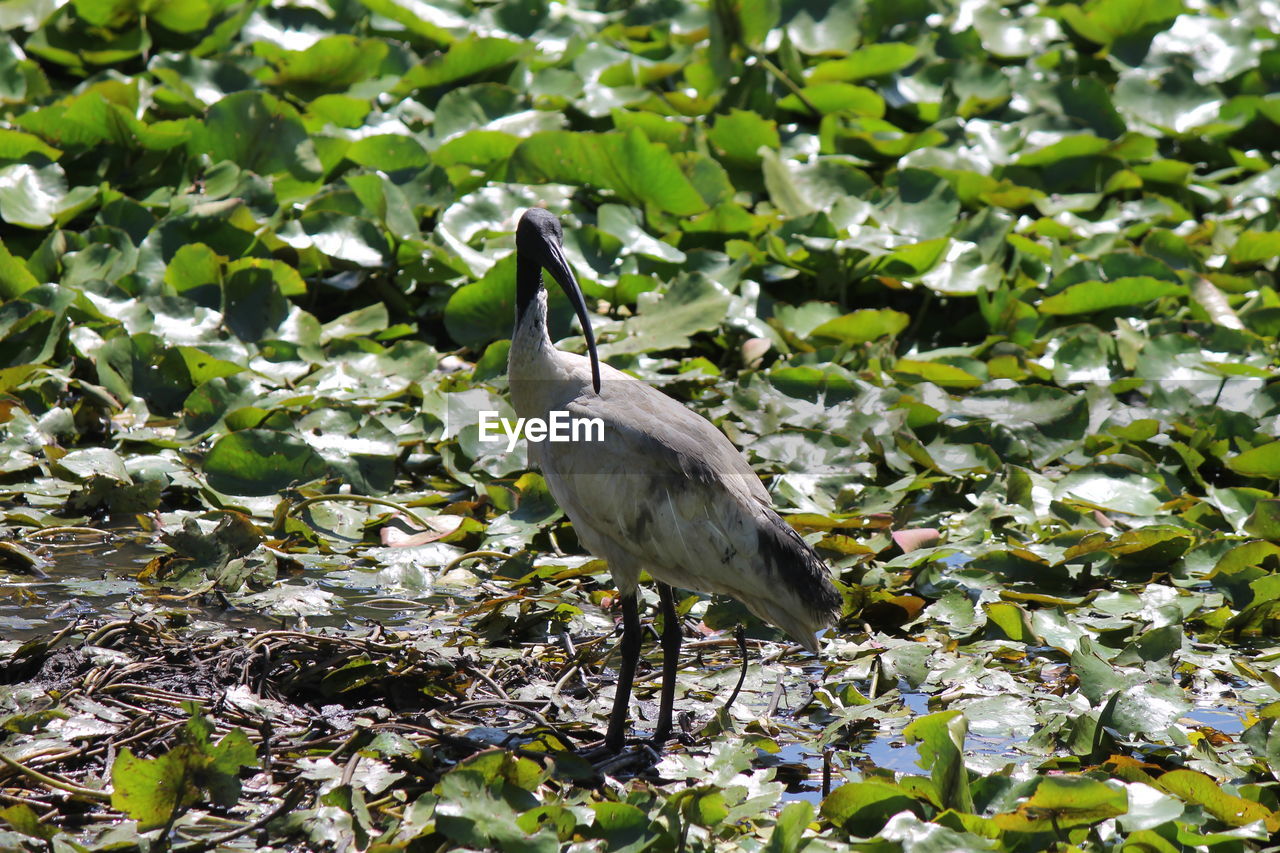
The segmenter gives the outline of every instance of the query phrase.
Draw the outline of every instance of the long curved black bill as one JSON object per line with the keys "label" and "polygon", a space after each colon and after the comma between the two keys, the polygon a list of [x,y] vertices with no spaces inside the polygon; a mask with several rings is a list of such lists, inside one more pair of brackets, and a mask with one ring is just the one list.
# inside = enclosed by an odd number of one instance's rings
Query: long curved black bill
{"label": "long curved black bill", "polygon": [[591,364],[594,390],[599,395],[601,388],[600,370],[593,330],[587,312],[585,300],[571,267],[560,246],[549,242],[546,267],[565,293],[575,310],[584,334]]}

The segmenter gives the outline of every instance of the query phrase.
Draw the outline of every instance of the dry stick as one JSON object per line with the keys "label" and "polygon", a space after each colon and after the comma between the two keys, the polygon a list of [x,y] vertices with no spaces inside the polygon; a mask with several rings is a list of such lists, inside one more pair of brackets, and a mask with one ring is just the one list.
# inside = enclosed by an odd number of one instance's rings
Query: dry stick
{"label": "dry stick", "polygon": [[[571,671],[582,666],[590,651],[594,650],[597,646],[611,638],[615,632],[611,630],[609,633],[592,636],[588,639],[581,640],[576,646],[571,646],[574,650],[572,660],[567,660],[561,674]],[[606,659],[613,652],[609,651],[604,657]]]}
{"label": "dry stick", "polygon": [[273,737],[275,731],[270,719],[264,717],[258,721],[258,733],[261,740],[262,768],[263,772],[267,774],[269,780],[273,780],[275,775],[273,771]]}
{"label": "dry stick", "polygon": [[46,650],[51,650],[62,640],[80,626],[81,621],[78,616],[74,621],[67,625],[49,640],[46,645]]}
{"label": "dry stick", "polygon": [[[266,695],[265,692],[270,674],[272,659],[272,651],[269,644],[262,647],[262,666],[255,694],[260,697]],[[249,669],[247,665],[245,671],[247,676]]]}
{"label": "dry stick", "polygon": [[463,554],[446,564],[441,570],[441,574],[445,574],[457,567],[463,562],[469,560],[483,558],[508,559],[512,556],[506,553],[489,550],[478,550]]}
{"label": "dry stick", "polygon": [[46,786],[67,792],[80,797],[100,802],[109,802],[111,798],[106,792],[83,787],[61,777],[50,775],[26,766],[0,752],[0,761],[12,769]]}
{"label": "dry stick", "polygon": [[305,791],[304,787],[299,785],[290,789],[288,793],[278,807],[261,818],[238,829],[212,839],[192,843],[176,849],[173,853],[196,853],[217,848],[235,839],[264,827],[272,821],[291,811],[301,801]]}
{"label": "dry stick", "polygon": [[392,605],[407,609],[413,608],[420,609],[426,609],[433,606],[419,601],[417,601],[401,598],[389,597],[380,597],[359,602],[360,606],[366,606],[371,607]]}
{"label": "dry stick", "polygon": [[164,716],[177,723],[184,723],[190,716],[176,708],[160,705],[145,707],[126,701],[114,696],[104,695],[98,701],[105,705],[115,705],[136,713],[148,716]]}
{"label": "dry stick", "polygon": [[446,711],[442,709],[439,713],[451,716],[467,710],[489,707],[501,707],[524,714],[538,724],[560,735],[559,730],[538,711],[528,708],[509,700],[474,700],[468,701]]}
{"label": "dry stick", "polygon": [[73,756],[80,756],[89,754],[89,750],[76,748],[70,749],[52,748],[29,753],[24,756],[25,766],[32,768],[48,765],[55,764]]}
{"label": "dry stick", "polygon": [[[205,702],[209,699],[187,694],[182,694],[133,682],[114,681],[103,685],[98,688],[99,692],[108,693],[123,691],[144,694],[150,697],[178,702],[188,702],[192,701]],[[122,677],[131,673],[122,672],[118,674]]]}
{"label": "dry stick", "polygon": [[300,640],[310,644],[323,643],[333,645],[353,647],[363,651],[378,651],[388,653],[395,653],[402,650],[402,646],[376,643],[368,640],[335,636],[284,629],[278,629],[259,633],[247,644],[247,648],[254,649],[265,643],[278,639],[283,640]]}
{"label": "dry stick", "polygon": [[[706,649],[737,645],[736,633],[734,636],[719,636],[683,643],[682,648],[686,650],[691,649]],[[752,639],[745,640],[749,647],[753,646],[758,650],[773,644],[767,641]]]}
{"label": "dry stick", "polygon": [[[324,745],[326,746],[341,737],[341,732],[336,732],[299,743],[290,744],[290,749],[294,751],[308,750]],[[330,754],[330,757],[345,747],[345,744]],[[304,730],[304,734],[308,730]]]}
{"label": "dry stick", "polygon": [[[576,674],[581,674],[581,669],[579,665],[575,664],[567,669],[564,674],[555,684],[551,692],[551,697],[541,706],[540,713],[546,714],[555,706],[554,697],[560,694],[569,680]],[[585,678],[583,678],[584,683],[585,685]]]}
{"label": "dry stick", "polygon": [[104,746],[109,746],[118,748],[142,739],[159,735],[163,733],[166,729],[171,731],[184,725],[186,720],[178,720],[152,727],[123,739],[112,741]]}
{"label": "dry stick", "polygon": [[430,528],[428,522],[408,508],[389,500],[367,496],[350,494],[339,494],[337,495],[322,495],[308,498],[291,505],[286,512],[286,517],[312,505],[324,502],[348,502],[382,506],[393,509],[409,518],[425,530]]}
{"label": "dry stick", "polygon": [[[53,750],[29,753],[25,758],[29,763],[38,758],[41,766],[54,763],[73,756],[85,757],[106,751],[111,748],[118,748],[144,738],[154,738],[185,724],[185,718],[149,727],[121,739],[105,740],[95,745],[69,750]],[[106,700],[143,714],[153,714],[157,711],[149,711],[114,700]]]}
{"label": "dry stick", "polygon": [[[568,635],[568,631],[561,631],[561,643],[563,644],[566,664],[563,678],[556,681],[556,693],[561,692],[568,677],[576,673],[583,686],[590,686],[582,672],[581,649],[596,646],[604,637],[598,637],[588,640],[577,647],[573,646],[573,638]],[[547,708],[553,705],[551,700],[547,700]],[[544,709],[543,713],[548,713]]]}
{"label": "dry stick", "polygon": [[181,595],[161,594],[156,594],[154,597],[159,600],[181,602],[189,601],[202,596],[215,589],[217,585],[217,581],[209,581],[204,584],[197,586],[187,593]]}
{"label": "dry stick", "polygon": [[[493,744],[466,736],[448,733],[428,722],[424,724],[401,724],[400,728],[423,733],[431,737],[438,743],[465,747],[472,750],[473,754],[477,752],[493,749]],[[554,759],[554,754],[543,751],[530,750],[517,746],[507,746],[502,748],[513,754],[533,760],[540,763]]]}
{"label": "dry stick", "polygon": [[803,646],[796,643],[784,643],[780,649],[768,655],[761,658],[761,663],[763,664],[776,662],[790,654],[806,651]]}
{"label": "dry stick", "polygon": [[355,772],[357,766],[361,758],[361,754],[357,749],[352,755],[345,766],[344,771],[339,783],[340,787],[347,787],[351,785]]}
{"label": "dry stick", "polygon": [[[331,761],[342,752],[355,743],[363,733],[362,731],[357,731],[326,756]],[[298,747],[295,745],[295,749]]]}
{"label": "dry stick", "polygon": [[125,620],[121,620],[110,622],[100,627],[83,640],[84,645],[97,645],[109,634],[124,630],[133,626],[137,626],[136,617]]}
{"label": "dry stick", "polygon": [[104,667],[97,667],[90,671],[85,677],[83,683],[84,696],[93,698],[95,693],[103,686],[110,675],[115,672],[116,668],[115,664],[109,664]]}
{"label": "dry stick", "polygon": [[779,672],[771,698],[765,712],[765,719],[768,720],[772,718],[776,712],[781,698],[784,691],[782,673]]}
{"label": "dry stick", "polygon": [[555,704],[555,697],[561,693],[569,680],[576,674],[584,687],[590,688],[589,682],[583,672],[584,661],[589,651],[608,639],[609,635],[600,635],[581,642],[575,647],[567,632],[563,632],[561,636],[572,660],[568,660],[565,667],[556,682],[550,696],[539,711],[544,714],[548,713]]}
{"label": "dry stick", "polygon": [[33,531],[20,537],[23,541],[34,539],[45,538],[65,534],[90,534],[99,536],[103,538],[115,538],[115,533],[85,526],[61,526],[45,528]]}
{"label": "dry stick", "polygon": [[473,670],[474,674],[487,684],[502,700],[509,701],[509,697],[505,690],[494,681],[489,674],[478,670]]}
{"label": "dry stick", "polygon": [[577,655],[571,636],[567,630],[562,629],[559,635],[560,642],[565,651],[567,661],[572,659]]}
{"label": "dry stick", "polygon": [[6,791],[0,790],[0,800],[27,805],[34,809],[53,809],[52,804],[43,800],[24,797],[13,794]]}

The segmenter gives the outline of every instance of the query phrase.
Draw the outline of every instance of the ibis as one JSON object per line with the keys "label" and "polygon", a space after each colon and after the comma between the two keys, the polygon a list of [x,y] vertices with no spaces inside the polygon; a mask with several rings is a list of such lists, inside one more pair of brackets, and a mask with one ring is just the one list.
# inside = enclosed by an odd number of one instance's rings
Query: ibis
{"label": "ibis", "polygon": [[[636,585],[643,569],[656,580],[664,626],[662,687],[653,743],[659,747],[670,737],[676,673],[681,641],[672,587],[733,596],[759,617],[778,626],[811,652],[818,652],[816,633],[835,622],[842,602],[825,565],[808,544],[772,508],[769,493],[738,450],[712,423],[649,385],[599,361],[583,294],[563,250],[560,218],[543,208],[530,208],[517,225],[515,322],[508,364],[511,401],[518,417],[547,419],[557,411],[576,419],[599,419],[605,426],[597,441],[528,442],[529,460],[540,469],[554,498],[567,515],[585,549],[606,561],[619,593],[623,627],[619,675],[604,745],[612,753],[624,747],[631,691],[642,644]],[[580,320],[588,356],[558,351],[549,337],[543,269],[562,287]]]}

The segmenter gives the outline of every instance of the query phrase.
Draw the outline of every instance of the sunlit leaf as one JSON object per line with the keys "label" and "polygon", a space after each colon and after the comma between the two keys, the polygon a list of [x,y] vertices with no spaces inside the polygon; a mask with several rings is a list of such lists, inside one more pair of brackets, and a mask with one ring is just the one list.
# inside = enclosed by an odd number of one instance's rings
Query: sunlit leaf
{"label": "sunlit leaf", "polygon": [[1199,805],[1216,818],[1231,826],[1242,826],[1261,819],[1272,832],[1280,828],[1280,815],[1261,804],[1226,792],[1215,780],[1204,774],[1190,769],[1177,769],[1161,775],[1155,782],[1159,788],[1187,802]]}
{"label": "sunlit leaf", "polygon": [[904,810],[923,812],[922,807],[910,793],[886,782],[873,781],[847,783],[837,788],[822,801],[821,812],[824,817],[854,835],[862,837],[874,837],[884,826],[890,817]]}
{"label": "sunlit leaf", "polygon": [[1127,306],[1143,304],[1162,297],[1185,294],[1185,289],[1179,285],[1148,277],[1129,277],[1107,282],[1091,281],[1073,285],[1061,292],[1045,298],[1040,304],[1039,311],[1046,314],[1068,315],[1089,313]]}
{"label": "sunlit leaf", "polygon": [[706,210],[707,205],[666,147],[649,141],[638,129],[624,134],[595,134],[560,131],[538,133],[523,141],[512,154],[509,166],[511,180],[581,184],[615,193],[626,202],[651,204],[662,210],[679,215],[690,215]]}
{"label": "sunlit leaf", "polygon": [[1118,0],[1114,3],[1103,0],[1093,0],[1082,5],[1067,4],[1062,7],[1062,17],[1081,35],[1099,44],[1110,44],[1118,38],[1135,34],[1149,26],[1169,21],[1183,11],[1181,0]]}
{"label": "sunlit leaf", "polygon": [[821,323],[808,334],[817,337],[822,337],[855,343],[864,343],[885,336],[894,336],[903,331],[910,323],[910,317],[903,313],[886,309],[864,309]]}
{"label": "sunlit leaf", "polygon": [[1226,463],[1232,470],[1249,477],[1272,479],[1280,478],[1280,442],[1273,441],[1244,451],[1227,459]]}
{"label": "sunlit leaf", "polygon": [[962,711],[948,710],[917,718],[904,729],[903,734],[908,741],[920,743],[923,766],[927,767],[945,805],[966,812],[973,812],[973,801],[963,757],[968,725]]}
{"label": "sunlit leaf", "polygon": [[839,81],[849,81],[884,75],[902,69],[914,61],[918,53],[917,48],[910,44],[892,42],[886,43],[869,44],[852,52],[845,58],[818,63],[812,70],[809,78],[811,82]]}
{"label": "sunlit leaf", "polygon": [[[516,41],[495,37],[470,35],[450,45],[446,51],[432,56],[408,71],[399,85],[406,90],[447,85],[493,68],[507,65],[527,51],[528,47]],[[377,10],[399,20],[408,21],[411,26],[418,26],[417,21],[421,18],[400,4],[398,0],[360,0]],[[434,38],[437,29],[424,33]]]}
{"label": "sunlit leaf", "polygon": [[315,89],[333,91],[341,91],[373,75],[387,56],[388,48],[384,42],[376,40],[363,40],[347,35],[334,35],[319,40],[302,51],[278,51],[264,48],[265,55],[275,66],[275,72],[267,81],[271,86],[306,90]]}
{"label": "sunlit leaf", "polygon": [[1229,252],[1229,257],[1232,263],[1241,264],[1256,263],[1274,259],[1280,256],[1280,231],[1257,231],[1249,230],[1239,234]]}
{"label": "sunlit leaf", "polygon": [[203,468],[211,486],[221,492],[238,495],[265,495],[277,492],[292,485],[302,485],[326,474],[329,466],[302,440],[283,432],[259,429],[238,431],[225,435],[214,444],[205,458]]}
{"label": "sunlit leaf", "polygon": [[288,174],[300,180],[310,180],[320,176],[322,169],[313,144],[295,108],[267,93],[246,91],[228,95],[212,106],[205,117],[202,139],[204,148],[214,160],[231,160],[243,169],[270,176]]}
{"label": "sunlit leaf", "polygon": [[1020,804],[1016,812],[994,816],[994,820],[1001,829],[1022,832],[1058,831],[1075,826],[1093,825],[1126,813],[1128,809],[1128,798],[1125,790],[1120,786],[1081,776],[1048,776],[1039,781],[1032,796]]}

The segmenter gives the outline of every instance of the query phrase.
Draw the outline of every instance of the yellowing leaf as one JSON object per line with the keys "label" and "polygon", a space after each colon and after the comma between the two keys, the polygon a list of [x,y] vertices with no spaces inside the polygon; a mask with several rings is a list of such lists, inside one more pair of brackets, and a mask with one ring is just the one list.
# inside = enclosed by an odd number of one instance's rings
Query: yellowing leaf
{"label": "yellowing leaf", "polygon": [[1200,806],[1216,818],[1231,826],[1243,826],[1261,819],[1270,831],[1280,830],[1280,815],[1261,804],[1226,792],[1217,781],[1205,774],[1193,770],[1179,769],[1164,774],[1155,781],[1157,787],[1186,801]]}

